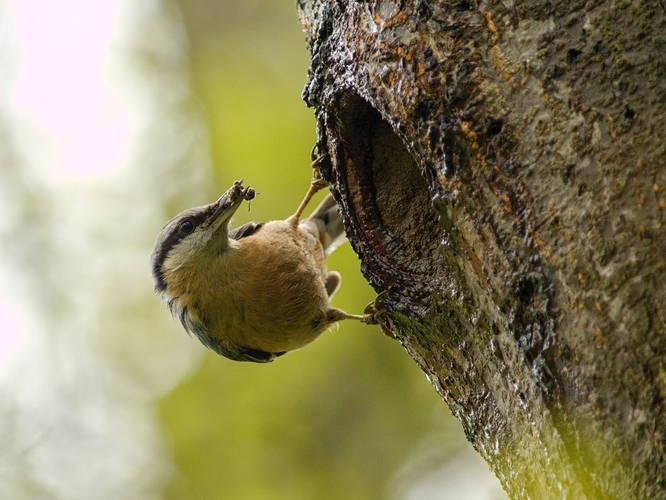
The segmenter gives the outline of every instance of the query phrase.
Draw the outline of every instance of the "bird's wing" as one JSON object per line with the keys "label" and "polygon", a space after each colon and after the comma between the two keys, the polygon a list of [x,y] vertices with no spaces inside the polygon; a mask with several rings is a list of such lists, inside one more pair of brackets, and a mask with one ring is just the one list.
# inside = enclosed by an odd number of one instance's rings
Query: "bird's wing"
{"label": "bird's wing", "polygon": [[[268,352],[246,347],[229,345],[225,342],[211,335],[208,329],[204,323],[195,320],[188,314],[186,307],[179,311],[175,311],[185,329],[188,333],[196,336],[201,342],[206,347],[220,355],[235,361],[246,361],[260,363],[267,363],[282,355],[286,352]],[[172,303],[169,303],[169,307],[172,308]]]}
{"label": "bird's wing", "polygon": [[229,237],[236,240],[249,236],[253,234],[265,224],[263,223],[250,222],[236,228],[229,232]]}
{"label": "bird's wing", "polygon": [[277,357],[282,356],[285,352],[272,353],[245,347],[234,347],[234,348],[226,350],[222,353],[218,352],[229,359],[236,361],[244,361],[260,363],[265,363],[272,362]]}

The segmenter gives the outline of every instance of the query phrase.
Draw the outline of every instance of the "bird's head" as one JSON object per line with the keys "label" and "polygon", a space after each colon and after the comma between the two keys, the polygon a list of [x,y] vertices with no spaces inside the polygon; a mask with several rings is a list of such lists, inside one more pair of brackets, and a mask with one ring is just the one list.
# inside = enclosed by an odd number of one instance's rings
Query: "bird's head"
{"label": "bird's head", "polygon": [[239,180],[215,202],[208,205],[192,208],[184,211],[173,218],[165,225],[158,237],[151,258],[151,265],[156,291],[167,299],[173,296],[173,288],[181,281],[187,278],[188,272],[197,272],[197,268],[204,265],[209,259],[214,258],[229,248],[228,228],[229,221],[242,202],[254,198],[255,191],[249,187],[244,188]]}

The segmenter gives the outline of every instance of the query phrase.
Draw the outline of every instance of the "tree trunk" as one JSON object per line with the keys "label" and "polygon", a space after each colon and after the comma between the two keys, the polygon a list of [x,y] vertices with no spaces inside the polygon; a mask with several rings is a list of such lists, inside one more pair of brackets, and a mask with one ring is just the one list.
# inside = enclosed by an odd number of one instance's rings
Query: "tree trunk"
{"label": "tree trunk", "polygon": [[461,422],[468,437],[513,498],[666,498],[666,293],[666,238],[663,226],[666,206],[666,3],[657,1],[560,1],[297,0],[311,55],[311,69],[303,97],[316,111],[320,151],[329,152],[321,167],[340,205],[350,241],[362,262],[362,271],[378,293],[377,307],[382,328],[401,342]]}

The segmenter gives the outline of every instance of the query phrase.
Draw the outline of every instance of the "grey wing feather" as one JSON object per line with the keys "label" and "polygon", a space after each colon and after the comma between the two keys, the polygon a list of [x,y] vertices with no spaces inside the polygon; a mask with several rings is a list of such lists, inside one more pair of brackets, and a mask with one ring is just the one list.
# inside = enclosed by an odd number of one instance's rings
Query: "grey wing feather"
{"label": "grey wing feather", "polygon": [[169,303],[169,308],[177,315],[186,331],[191,334],[197,337],[204,346],[222,356],[235,361],[244,361],[260,363],[266,363],[271,362],[277,357],[282,356],[286,352],[278,352],[272,353],[246,347],[236,346],[230,346],[211,335],[204,323],[198,321],[194,321],[187,311],[186,307],[177,312],[173,307],[173,303]]}
{"label": "grey wing feather", "polygon": [[238,227],[234,229],[229,232],[229,237],[236,240],[252,235],[264,225],[264,223],[249,222]]}
{"label": "grey wing feather", "polygon": [[237,347],[232,351],[227,349],[222,355],[230,359],[237,361],[244,361],[260,363],[265,363],[272,362],[277,357],[282,356],[285,352],[272,353],[254,349],[241,347]]}

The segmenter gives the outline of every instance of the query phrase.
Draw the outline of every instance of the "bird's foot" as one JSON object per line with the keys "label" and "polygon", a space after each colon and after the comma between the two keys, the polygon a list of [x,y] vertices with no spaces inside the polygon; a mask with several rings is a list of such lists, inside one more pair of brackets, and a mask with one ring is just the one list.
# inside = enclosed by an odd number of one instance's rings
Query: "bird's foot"
{"label": "bird's foot", "polygon": [[311,151],[311,166],[313,170],[313,174],[309,190],[303,200],[294,214],[290,219],[297,225],[302,214],[312,197],[319,191],[329,186],[330,184],[327,180],[323,179],[319,166],[323,160],[327,157],[327,153],[319,155],[317,151],[317,145],[315,144]]}
{"label": "bird's foot", "polygon": [[378,295],[375,300],[369,303],[364,309],[364,316],[371,318],[369,321],[363,321],[369,324],[375,324],[379,325],[383,333],[387,336],[394,339],[397,337],[388,329],[386,318],[386,310],[383,304],[383,299],[388,295],[389,291],[385,290]]}
{"label": "bird's foot", "polygon": [[335,308],[333,309],[329,309],[328,316],[328,321],[332,324],[344,320],[355,320],[370,325],[374,324],[378,324],[375,318],[375,314],[370,314],[356,315],[347,313],[340,309]]}
{"label": "bird's foot", "polygon": [[356,320],[369,325],[373,325],[378,324],[377,320],[374,313],[370,314],[356,315],[345,313],[339,319],[347,319]]}
{"label": "bird's foot", "polygon": [[330,184],[327,180],[323,179],[320,168],[321,163],[328,157],[328,152],[321,155],[319,153],[317,144],[315,144],[312,149],[310,154],[311,162],[311,166],[313,170],[313,177],[311,183],[311,190],[312,188],[316,189],[315,193],[316,192],[324,188],[329,186]]}

